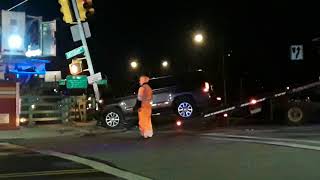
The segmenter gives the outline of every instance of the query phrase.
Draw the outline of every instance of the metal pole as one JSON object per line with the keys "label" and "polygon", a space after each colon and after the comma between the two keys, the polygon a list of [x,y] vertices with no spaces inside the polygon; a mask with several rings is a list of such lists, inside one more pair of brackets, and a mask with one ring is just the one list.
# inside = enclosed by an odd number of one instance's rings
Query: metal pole
{"label": "metal pole", "polygon": [[[78,12],[76,0],[72,0],[73,9],[75,14],[75,16],[77,20],[78,28],[79,28],[80,36],[83,45],[84,51],[84,52],[88,66],[88,68],[91,76],[92,75],[94,74],[94,71],[92,63],[91,58],[88,47],[86,40],[86,39],[82,24],[80,19],[79,12]],[[96,100],[99,101],[100,99],[100,95],[97,83],[95,81],[93,84],[93,87],[95,95]]]}
{"label": "metal pole", "polygon": [[26,0],[8,9],[7,11],[10,11],[19,6],[27,2],[29,0]]}
{"label": "metal pole", "polygon": [[227,103],[227,99],[226,84],[225,69],[225,60],[224,51],[223,53],[223,58],[222,59],[223,63],[222,61],[223,67],[223,83],[224,97],[224,105],[228,104]]}
{"label": "metal pole", "polygon": [[42,17],[41,17],[38,22],[39,22],[39,29],[40,33],[39,31],[40,37],[39,44],[40,42],[39,46],[40,45],[39,49],[41,50],[41,55],[43,55],[43,21]]}
{"label": "metal pole", "polygon": [[240,77],[240,94],[239,92],[240,98],[240,102],[242,102],[243,96],[243,79],[244,78]]}
{"label": "metal pole", "polygon": [[274,119],[273,105],[272,98],[270,101],[270,113],[269,111],[270,115],[270,120],[273,121]]}

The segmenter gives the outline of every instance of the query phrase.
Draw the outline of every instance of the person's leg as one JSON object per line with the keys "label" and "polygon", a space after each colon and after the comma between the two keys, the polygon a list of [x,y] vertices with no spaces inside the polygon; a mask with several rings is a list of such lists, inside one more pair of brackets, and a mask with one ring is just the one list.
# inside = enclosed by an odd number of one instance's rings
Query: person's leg
{"label": "person's leg", "polygon": [[141,107],[138,112],[138,123],[141,136],[144,136],[144,128],[143,125],[144,127],[143,118],[143,113]]}
{"label": "person's leg", "polygon": [[151,116],[152,112],[152,108],[150,107],[149,106],[146,110],[146,117],[147,129],[146,136],[148,137],[152,137],[153,135],[153,130]]}

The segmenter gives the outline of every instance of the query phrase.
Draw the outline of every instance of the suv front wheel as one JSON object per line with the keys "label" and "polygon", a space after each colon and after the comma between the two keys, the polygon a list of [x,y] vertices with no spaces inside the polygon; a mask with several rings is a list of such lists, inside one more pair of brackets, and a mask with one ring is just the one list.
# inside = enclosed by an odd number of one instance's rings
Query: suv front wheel
{"label": "suv front wheel", "polygon": [[102,125],[107,128],[114,129],[120,128],[122,125],[124,121],[124,118],[122,113],[121,110],[120,110],[116,108],[111,108],[113,109],[106,110],[103,115]]}
{"label": "suv front wheel", "polygon": [[180,98],[182,99],[178,99],[175,104],[176,104],[175,109],[175,110],[177,114],[178,115],[182,118],[183,118],[187,119],[192,117],[195,113],[195,106],[193,102],[190,98]]}

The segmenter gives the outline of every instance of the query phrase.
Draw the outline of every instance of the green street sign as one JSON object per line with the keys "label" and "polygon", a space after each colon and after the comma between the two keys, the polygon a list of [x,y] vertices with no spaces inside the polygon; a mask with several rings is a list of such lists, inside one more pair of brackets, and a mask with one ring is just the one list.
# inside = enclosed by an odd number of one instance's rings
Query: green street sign
{"label": "green street sign", "polygon": [[81,47],[79,47],[70,51],[66,53],[65,54],[65,55],[67,59],[71,59],[71,58],[83,53],[84,53],[84,49],[82,45]]}
{"label": "green street sign", "polygon": [[107,80],[105,79],[101,80],[100,80],[96,82],[98,86],[99,85],[107,85]]}
{"label": "green street sign", "polygon": [[66,80],[64,78],[63,80],[59,80],[58,83],[60,86],[65,86],[66,84]]}
{"label": "green street sign", "polygon": [[66,82],[67,89],[86,89],[88,87],[87,76],[85,75],[78,75],[72,76],[74,75],[68,75],[66,78],[67,84]]}

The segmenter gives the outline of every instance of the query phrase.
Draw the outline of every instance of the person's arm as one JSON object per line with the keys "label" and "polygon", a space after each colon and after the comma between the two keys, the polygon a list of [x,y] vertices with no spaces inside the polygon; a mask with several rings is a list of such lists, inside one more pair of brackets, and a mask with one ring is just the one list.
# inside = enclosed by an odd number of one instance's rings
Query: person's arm
{"label": "person's arm", "polygon": [[143,101],[145,97],[144,98],[144,94],[145,88],[144,87],[140,87],[138,91],[138,99],[139,101]]}
{"label": "person's arm", "polygon": [[140,87],[138,91],[138,93],[136,103],[133,109],[135,111],[139,110],[140,107],[141,109],[141,107],[143,96],[142,96],[144,92],[144,88],[142,87]]}

